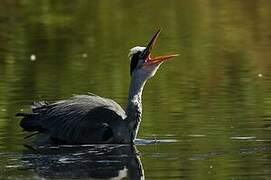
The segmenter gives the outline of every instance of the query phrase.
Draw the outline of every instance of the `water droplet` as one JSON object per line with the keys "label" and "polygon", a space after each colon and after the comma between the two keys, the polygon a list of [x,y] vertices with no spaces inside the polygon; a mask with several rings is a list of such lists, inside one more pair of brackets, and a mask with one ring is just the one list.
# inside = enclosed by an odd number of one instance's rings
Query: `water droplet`
{"label": "water droplet", "polygon": [[87,58],[88,56],[88,54],[87,53],[83,53],[82,56],[83,58]]}
{"label": "water droplet", "polygon": [[30,59],[31,61],[35,61],[36,59],[36,55],[35,54],[31,54]]}

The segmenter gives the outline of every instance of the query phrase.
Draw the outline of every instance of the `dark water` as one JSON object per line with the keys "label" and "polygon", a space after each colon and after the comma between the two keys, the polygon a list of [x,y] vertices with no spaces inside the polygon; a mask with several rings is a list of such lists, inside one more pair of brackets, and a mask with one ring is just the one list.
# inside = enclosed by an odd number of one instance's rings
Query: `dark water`
{"label": "dark water", "polygon": [[[0,179],[47,179],[98,178],[137,179],[144,175],[146,179],[271,179],[271,4],[270,0],[247,0],[201,1],[197,0],[185,1],[120,1],[93,1],[81,0],[77,1],[21,0],[2,0],[0,8]],[[42,147],[31,149],[23,145],[28,143],[23,138],[26,134],[19,128],[19,119],[15,118],[14,114],[21,111],[26,112],[30,110],[29,105],[35,100],[44,100],[51,101],[68,98],[74,94],[85,94],[89,92],[111,98],[125,107],[129,82],[129,63],[127,56],[129,48],[138,45],[145,45],[152,35],[161,26],[163,30],[154,54],[178,52],[182,55],[173,61],[163,64],[156,76],[146,85],[143,98],[143,119],[140,130],[136,147],[124,146],[84,146]]]}

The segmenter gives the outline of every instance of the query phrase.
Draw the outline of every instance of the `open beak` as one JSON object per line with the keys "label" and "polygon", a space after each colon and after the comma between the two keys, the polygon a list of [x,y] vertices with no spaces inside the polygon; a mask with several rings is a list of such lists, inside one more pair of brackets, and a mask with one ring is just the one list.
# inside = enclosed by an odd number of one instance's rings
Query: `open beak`
{"label": "open beak", "polygon": [[154,47],[156,43],[157,38],[160,33],[161,30],[159,29],[155,34],[151,40],[148,44],[145,50],[143,51],[142,56],[145,60],[145,65],[157,64],[170,59],[174,57],[179,56],[179,54],[163,55],[164,56],[151,57],[151,51]]}

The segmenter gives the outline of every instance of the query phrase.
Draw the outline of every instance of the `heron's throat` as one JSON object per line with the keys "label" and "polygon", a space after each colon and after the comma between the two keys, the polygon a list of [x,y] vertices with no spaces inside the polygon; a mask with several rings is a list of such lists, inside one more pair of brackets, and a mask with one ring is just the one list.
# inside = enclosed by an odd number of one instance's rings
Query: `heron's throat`
{"label": "heron's throat", "polygon": [[135,76],[132,76],[130,84],[128,99],[128,103],[126,111],[128,123],[129,127],[133,133],[133,139],[136,137],[139,125],[141,120],[142,110],[142,101],[141,99],[144,86],[146,82],[146,80],[142,78],[142,79]]}

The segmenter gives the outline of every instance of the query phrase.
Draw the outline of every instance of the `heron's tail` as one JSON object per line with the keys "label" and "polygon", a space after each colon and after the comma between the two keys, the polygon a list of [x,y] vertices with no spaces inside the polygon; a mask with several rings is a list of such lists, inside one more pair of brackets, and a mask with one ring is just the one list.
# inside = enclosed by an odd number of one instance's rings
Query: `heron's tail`
{"label": "heron's tail", "polygon": [[43,109],[46,108],[49,103],[42,101],[38,102],[34,102],[32,106],[32,109],[33,113],[17,113],[16,116],[18,116],[22,117],[22,120],[20,121],[20,125],[23,129],[25,131],[31,131],[31,132],[35,131],[42,132],[43,130],[42,126],[40,124],[40,114],[38,113],[42,112]]}
{"label": "heron's tail", "polygon": [[18,116],[23,117],[21,121],[20,120],[20,125],[23,129],[25,131],[32,131],[30,132],[36,131],[40,131],[38,132],[42,131],[42,127],[40,125],[39,118],[38,116],[40,115],[33,113],[17,113],[16,116]]}

